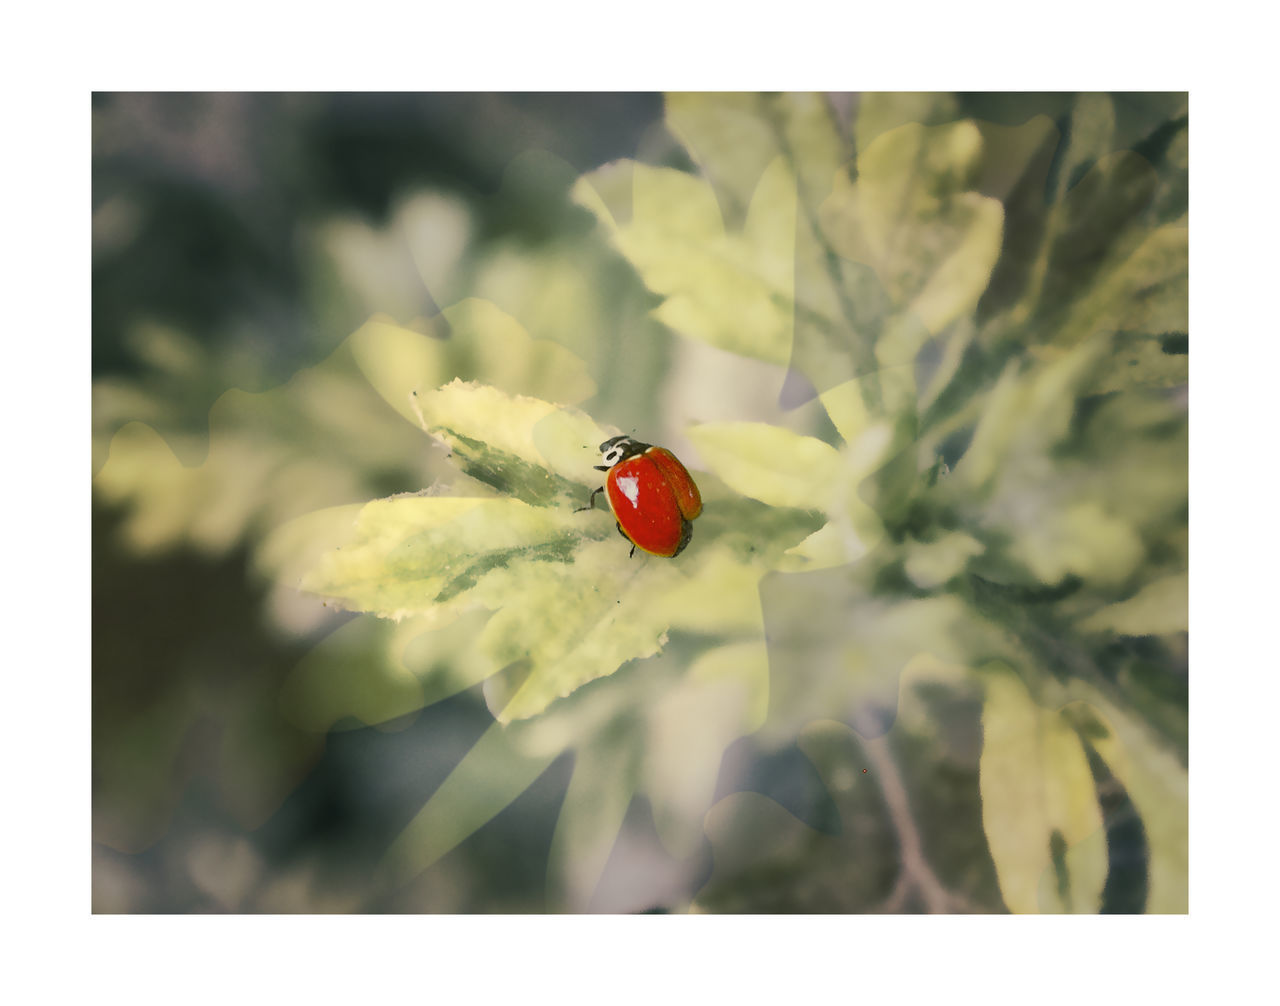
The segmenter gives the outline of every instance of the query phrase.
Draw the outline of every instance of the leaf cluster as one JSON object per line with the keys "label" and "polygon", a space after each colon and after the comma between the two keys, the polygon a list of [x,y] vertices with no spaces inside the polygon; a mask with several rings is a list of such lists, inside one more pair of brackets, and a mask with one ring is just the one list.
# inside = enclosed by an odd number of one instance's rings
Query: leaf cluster
{"label": "leaf cluster", "polygon": [[[705,503],[690,547],[675,560],[627,555],[606,512],[576,513],[598,483],[595,446],[619,430],[582,409],[623,395],[585,341],[571,348],[486,300],[457,298],[429,325],[369,321],[325,365],[299,377],[270,420],[312,428],[318,456],[356,449],[352,414],[378,416],[367,449],[427,453],[422,490],[353,504],[351,491],[264,507],[259,565],[281,584],[366,616],[337,629],[294,670],[284,695],[296,718],[318,731],[347,720],[381,724],[478,685],[495,721],[390,848],[383,880],[410,883],[503,809],[566,752],[574,758],[548,861],[548,905],[581,910],[592,902],[630,805],[645,797],[664,853],[688,865],[711,846],[715,870],[693,904],[710,910],[1186,911],[1187,259],[1185,96],[1153,96],[1120,122],[1114,99],[1090,94],[1012,124],[982,120],[954,96],[865,95],[855,106],[820,94],[669,95],[665,121],[696,169],[621,160],[577,178],[571,196],[649,293],[638,328],[758,366],[802,422],[714,417],[681,428]],[[117,435],[95,487],[115,499],[158,477],[206,499],[231,477],[269,479],[292,459],[254,450],[223,458],[212,446],[202,475],[175,471],[152,433],[127,428]],[[761,754],[797,749],[819,774],[839,825],[831,829],[759,792],[721,792],[725,749],[745,743]],[[176,533],[141,507],[132,516],[140,545]],[[192,507],[188,532],[220,541],[209,512]],[[1125,855],[1142,862],[1142,883],[1124,881]],[[953,820],[967,822],[963,841],[947,838]]]}

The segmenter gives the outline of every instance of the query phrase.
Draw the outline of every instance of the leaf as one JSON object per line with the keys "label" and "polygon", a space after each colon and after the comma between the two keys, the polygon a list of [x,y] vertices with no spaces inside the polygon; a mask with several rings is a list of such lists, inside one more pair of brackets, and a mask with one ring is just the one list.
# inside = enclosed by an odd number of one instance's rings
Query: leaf
{"label": "leaf", "polygon": [[867,560],[846,566],[798,572],[774,572],[763,578],[760,588],[769,650],[771,710],[765,732],[772,737],[787,736],[812,720],[838,715],[868,737],[880,736],[889,729],[895,716],[902,672],[914,658],[926,653],[948,663],[965,663],[967,645],[981,623],[955,596],[905,598],[882,594],[866,579],[875,575]]}
{"label": "leaf", "polygon": [[1067,141],[1057,179],[1057,201],[1061,199],[1100,158],[1114,151],[1115,111],[1113,99],[1109,95],[1100,93],[1083,93],[1078,96],[1072,109]]}
{"label": "leaf", "polygon": [[374,611],[392,619],[432,611],[438,604],[473,588],[482,577],[507,569],[513,559],[566,562],[574,547],[576,538],[567,514],[526,504],[519,500],[446,497],[401,497],[367,503],[357,518],[354,537],[345,547],[329,553],[303,580],[302,589],[327,597],[354,610]]}
{"label": "leaf", "polygon": [[457,197],[429,191],[410,194],[393,206],[387,226],[377,229],[359,215],[341,216],[325,221],[314,239],[335,267],[342,284],[357,295],[359,303],[368,307],[362,316],[376,310],[401,319],[429,313],[432,305],[450,303],[459,298],[463,286],[460,266],[474,237],[474,224],[469,206]]}
{"label": "leaf", "polygon": [[513,688],[491,704],[502,722],[536,715],[550,703],[594,679],[614,672],[624,661],[655,655],[666,642],[669,617],[656,603],[687,576],[672,566],[646,562],[641,569],[621,566],[626,547],[609,542],[590,545],[578,554],[573,565],[521,570],[493,601],[505,602],[476,644],[495,670],[513,666],[522,671]]}
{"label": "leaf", "polygon": [[672,856],[684,860],[696,855],[703,839],[702,819],[712,803],[721,766],[721,754],[732,742],[754,730],[763,721],[768,703],[768,664],[765,646],[759,642],[747,642],[708,650],[693,663],[685,676],[650,707],[647,718],[642,779],[653,806],[654,824],[663,845]]}
{"label": "leaf", "polygon": [[1100,334],[1067,351],[1049,347],[1023,361],[1009,364],[988,396],[971,442],[950,476],[939,485],[939,495],[968,515],[976,535],[989,543],[979,573],[1003,581],[1056,585],[1076,576],[1116,598],[1151,556],[1164,553],[1163,537],[1186,523],[1186,406],[1173,397],[1136,391],[1103,399],[1085,400],[1109,363],[1110,337]]}
{"label": "leaf", "polygon": [[940,586],[961,573],[970,557],[983,553],[984,547],[976,538],[962,532],[954,532],[929,543],[914,543],[904,561],[904,572],[916,586],[927,589]]}
{"label": "leaf", "polygon": [[614,670],[625,661],[651,656],[664,647],[669,629],[712,634],[761,632],[758,580],[813,523],[792,510],[769,514],[712,500],[721,513],[698,518],[695,541],[677,561],[625,560],[625,543],[615,543],[609,527],[606,541],[589,543],[576,553],[571,566],[549,565],[520,589],[506,591],[497,580],[490,605],[500,598],[508,605],[491,620],[477,644],[498,667],[528,660],[529,673],[500,710],[505,721],[536,715],[555,699]]}
{"label": "leaf", "polygon": [[690,429],[688,435],[707,464],[735,490],[770,505],[827,510],[832,505],[837,484],[843,469],[839,452],[824,442],[770,424],[740,422],[707,424]]}
{"label": "leaf", "polygon": [[752,507],[707,494],[707,514],[697,522],[698,544],[675,561],[629,560],[604,515],[574,513],[585,486],[549,470],[547,456],[559,457],[562,470],[576,475],[589,471],[582,436],[600,436],[589,421],[534,399],[508,397],[488,387],[456,384],[422,395],[424,417],[445,432],[464,471],[518,498],[406,496],[371,502],[359,513],[351,539],[324,555],[302,581],[302,588],[348,608],[395,618],[423,616],[440,626],[477,606],[495,612],[474,643],[480,663],[467,679],[490,678],[485,697],[503,722],[530,716],[589,681],[612,673],[624,662],[657,654],[674,626],[703,632],[760,631],[757,580],[773,561],[813,527],[813,519],[786,510],[735,519]]}
{"label": "leaf", "polygon": [[1048,450],[1067,438],[1077,398],[1102,365],[1107,349],[1106,340],[1095,339],[1067,351],[1049,351],[1021,362],[1011,361],[988,394],[970,444],[956,466],[950,487],[960,487],[984,497],[999,483],[1006,484],[1029,476],[1028,467],[1039,466],[1033,476],[1041,480]]}
{"label": "leaf", "polygon": [[347,544],[353,536],[358,518],[364,504],[357,503],[313,511],[283,523],[266,534],[254,556],[255,569],[267,579],[274,579],[287,590],[297,590],[303,579],[327,554]]}
{"label": "leaf", "polygon": [[360,501],[388,492],[388,486],[414,490],[433,481],[446,467],[422,449],[422,432],[393,419],[358,370],[346,342],[318,365],[299,372],[287,383],[264,393],[227,390],[214,404],[208,415],[208,437],[176,434],[168,440],[143,423],[125,424],[109,441],[104,462],[93,482],[98,500],[127,509],[123,524],[126,540],[136,551],[153,552],[187,542],[208,553],[222,553],[244,539],[257,540],[279,525],[313,511]]}
{"label": "leaf", "polygon": [[978,120],[975,124],[981,133],[983,154],[980,172],[975,181],[975,188],[984,194],[1000,200],[1006,207],[1006,225],[1010,207],[1018,205],[1021,190],[1038,186],[1037,199],[1043,208],[1044,202],[1045,168],[1061,137],[1052,113],[1033,115],[1016,126]]}
{"label": "leaf", "polygon": [[[565,347],[588,363],[588,373],[601,380],[602,390],[608,383],[608,370],[623,352],[610,352],[620,340],[611,330],[626,325],[641,314],[639,283],[621,281],[615,276],[602,242],[587,241],[577,233],[530,248],[520,241],[491,242],[474,278],[474,294],[517,319],[535,340],[548,340]],[[522,387],[504,382],[498,386],[563,402],[579,402],[578,392],[543,386],[542,382],[565,379],[569,374],[544,367],[535,367]]]}
{"label": "leaf", "polygon": [[1115,335],[1112,363],[1098,378],[1090,389],[1100,394],[1118,391],[1170,388],[1187,384],[1189,376],[1189,364],[1187,352],[1169,347],[1177,345],[1178,336],[1146,336],[1136,333],[1125,332]]}
{"label": "leaf", "polygon": [[[584,398],[596,390],[581,360],[554,343],[531,340],[515,320],[482,301],[470,300],[445,311],[453,335],[439,339],[374,319],[319,364],[303,370],[283,385],[266,392],[227,391],[215,403],[208,416],[209,439],[176,433],[164,439],[140,423],[123,425],[106,446],[94,445],[105,458],[93,484],[99,500],[129,507],[124,532],[136,551],[155,551],[188,540],[207,552],[223,552],[243,537],[257,538],[291,519],[322,508],[364,500],[394,487],[413,491],[434,481],[447,470],[437,452],[424,451],[419,422],[423,404],[451,408],[460,424],[467,416],[460,391],[432,391],[456,374],[492,376],[499,383],[543,391],[566,402]],[[553,406],[521,412],[519,398],[504,407],[492,399],[474,397],[472,426],[458,430],[496,437],[505,420],[509,440],[528,456],[532,438],[551,452],[550,463],[558,470],[573,467],[578,456],[592,451],[601,438],[576,441],[572,458],[552,448],[582,435],[594,437],[599,429],[578,413],[552,416]],[[579,491],[542,473],[524,488],[538,496]],[[119,401],[118,389],[95,389],[102,410]],[[414,425],[394,422],[379,400],[380,395]],[[494,459],[474,457],[479,473],[493,472]],[[411,391],[422,393],[416,412]],[[529,428],[510,429],[517,422],[529,422]],[[490,480],[508,485],[498,472]],[[493,408],[493,417],[473,412]]]}
{"label": "leaf", "polygon": [[1087,631],[1109,630],[1125,635],[1159,635],[1188,631],[1188,575],[1184,573],[1158,579],[1147,584],[1131,598],[1103,608],[1081,622],[1081,628]]}
{"label": "leaf", "polygon": [[793,253],[795,228],[795,186],[786,164],[776,158],[759,178],[742,230],[728,234],[711,187],[700,179],[676,170],[628,162],[609,165],[578,180],[573,198],[595,213],[650,290],[664,298],[654,316],[683,334],[738,353],[781,365],[789,358],[792,330]]}
{"label": "leaf", "polygon": [[1096,914],[1099,910],[1098,899],[1094,897],[1099,862],[1106,864],[1108,858],[1107,835],[1104,829],[1100,829],[1069,848],[1058,832],[1050,834],[1050,853],[1052,866],[1041,875],[1037,893],[1040,914]]}
{"label": "leaf", "polygon": [[[767,699],[767,668],[760,643],[742,643],[716,647],[691,662],[689,648],[640,662],[549,707],[542,715],[505,726],[506,745],[475,756],[496,776],[508,773],[506,761],[548,764],[568,748],[574,751],[572,778],[558,817],[547,867],[548,910],[587,911],[634,794],[648,795],[663,843],[673,850],[695,849],[700,840],[702,818],[712,800],[724,747],[759,724]],[[440,790],[441,807],[424,813],[415,826],[414,847],[429,849],[436,858],[462,840],[450,815],[464,798],[460,787]],[[434,860],[427,857],[405,862],[399,878],[402,882]],[[455,770],[463,776],[480,768],[467,764]],[[518,793],[508,789],[501,798],[513,800]],[[480,814],[462,810],[478,821]]]}
{"label": "leaf", "polygon": [[[916,405],[917,389],[912,367],[926,349],[941,356],[953,373],[965,344],[973,335],[969,322],[991,281],[1003,248],[1004,210],[1000,200],[1031,163],[1038,164],[1052,126],[1043,115],[1012,129],[969,121],[953,122],[945,110],[930,122],[899,122],[860,141],[856,163],[837,173],[818,201],[806,204],[818,230],[799,229],[796,250],[796,328],[792,367],[803,371],[821,392],[853,379],[862,379],[860,394],[871,416],[906,419]],[[864,122],[884,96],[869,96],[861,103],[859,123]],[[928,388],[928,399],[936,398],[943,386]]]}
{"label": "leaf", "polygon": [[1070,336],[1064,344],[1073,345],[1094,331],[1084,321],[1095,311],[1089,304],[1097,290],[1104,289],[1115,272],[1149,236],[1142,220],[1156,190],[1157,174],[1147,159],[1132,151],[1116,151],[1086,164],[1088,169],[1078,181],[1074,179],[1050,214],[1024,302],[1011,314],[1014,321],[1028,323],[1030,338],[1037,342],[1050,340],[1070,316]]}
{"label": "leaf", "polygon": [[488,671],[487,665],[475,659],[470,647],[487,620],[489,613],[478,610],[437,629],[435,617],[408,618],[398,624],[370,617],[358,618],[335,629],[294,667],[281,687],[280,703],[295,723],[317,733],[342,726],[382,724],[417,712],[424,707],[478,684]]}
{"label": "leaf", "polygon": [[800,732],[797,745],[821,782],[821,791],[806,800],[804,784],[792,777],[786,807],[758,792],[736,792],[722,798],[706,815],[706,832],[713,849],[713,872],[694,903],[694,910],[736,912],[998,911],[999,899],[994,872],[984,856],[965,849],[961,834],[979,806],[976,758],[980,727],[973,698],[974,678],[966,669],[921,659],[904,671],[897,700],[899,716],[886,737],[870,739],[841,722],[813,721]]}
{"label": "leaf", "polygon": [[553,755],[528,755],[517,748],[500,724],[493,724],[482,736],[395,840],[385,855],[382,868],[384,882],[397,886],[407,882],[432,865],[499,813],[529,787],[555,759]]}
{"label": "leaf", "polygon": [[666,126],[685,148],[715,192],[719,206],[727,217],[741,221],[745,216],[753,194],[764,172],[781,153],[774,128],[766,117],[766,97],[757,93],[667,93],[664,101]]}
{"label": "leaf", "polygon": [[667,128],[678,138],[715,190],[720,207],[728,220],[741,221],[762,174],[779,157],[783,158],[796,176],[803,205],[815,206],[829,193],[834,177],[852,157],[839,105],[843,96],[800,92],[761,94],[727,92],[669,93],[665,103]]}
{"label": "leaf", "polygon": [[922,124],[926,126],[933,126],[954,121],[959,117],[959,105],[955,95],[924,92],[870,92],[860,96],[856,109],[855,130],[857,148],[862,151],[881,135],[904,125]]}
{"label": "leaf", "polygon": [[479,380],[511,396],[531,396],[571,405],[593,395],[596,389],[581,358],[550,340],[533,340],[517,320],[486,301],[470,298],[443,310],[433,334],[424,334],[374,318],[349,337],[352,356],[370,385],[397,411],[416,426],[418,418],[412,402],[415,391],[420,396],[450,381],[464,384]]}
{"label": "leaf", "polygon": [[1136,529],[1128,522],[1093,500],[1048,508],[1043,513],[1034,515],[1018,529],[1020,533],[1009,552],[1010,556],[1024,564],[1034,577],[1045,584],[1059,584],[1070,574],[1107,586],[1122,584],[1130,577],[1145,556],[1145,549]]}
{"label": "leaf", "polygon": [[[1075,846],[1102,829],[1102,818],[1097,803],[1093,777],[1078,736],[1059,711],[1044,709],[1033,700],[1015,672],[996,664],[986,669],[986,694],[983,713],[983,745],[980,773],[984,828],[1006,905],[1016,913],[1038,913],[1041,909],[1038,891],[1043,874],[1053,869],[1054,835],[1067,846]],[[1105,850],[1093,845],[1091,859],[1075,862],[1068,879],[1071,902],[1079,909],[1096,912],[1107,872]],[[1055,911],[1071,910],[1068,904],[1058,903]],[[1085,847],[1075,853],[1082,860]]]}
{"label": "leaf", "polygon": [[882,461],[889,438],[889,430],[881,423],[865,429],[850,448],[840,452],[824,442],[764,423],[721,423],[696,426],[688,434],[711,468],[736,490],[771,505],[821,510],[828,519],[827,525],[788,552],[810,569],[845,564],[865,554],[884,532],[877,513],[854,491],[858,485]]}
{"label": "leaf", "polygon": [[1145,538],[1151,542],[1170,541],[1172,536],[1185,538],[1188,489],[1188,434],[1186,400],[1176,396],[1135,390],[1098,401],[1073,448],[1081,464],[1067,470],[1080,497],[1104,503],[1108,510],[1142,529]]}
{"label": "leaf", "polygon": [[[860,533],[853,522],[838,519],[829,521],[820,529],[789,550],[787,554],[796,558],[804,570],[810,571],[845,566],[863,557],[875,543],[879,535],[878,529],[866,530]],[[789,572],[797,570],[795,566],[789,565],[783,568]],[[872,514],[868,507],[868,515]]]}
{"label": "leaf", "polygon": [[[974,123],[964,122],[941,126],[903,125],[876,138],[858,157],[856,179],[838,178],[834,191],[821,208],[821,227],[834,249],[846,259],[871,266],[896,309],[910,312],[921,321],[927,334],[935,334],[974,307],[986,286],[999,253],[1003,215],[1000,202],[968,190],[981,160],[983,137]],[[914,354],[918,337],[878,356],[882,362],[904,362]]]}
{"label": "leaf", "polygon": [[1145,911],[1149,913],[1187,913],[1188,905],[1189,826],[1188,821],[1188,778],[1185,764],[1156,739],[1148,723],[1123,710],[1086,682],[1072,681],[1069,691],[1086,705],[1096,726],[1091,742],[1122,785],[1138,811],[1147,848],[1147,894]]}
{"label": "leaf", "polygon": [[1152,231],[1133,252],[1100,280],[1093,289],[1073,302],[1054,339],[1060,345],[1073,345],[1098,332],[1119,333],[1139,333],[1156,336],[1172,333],[1185,333],[1188,328],[1188,232],[1185,226],[1169,225]]}
{"label": "leaf", "polygon": [[591,473],[591,455],[605,436],[602,430],[586,416],[535,398],[508,395],[493,387],[457,381],[413,397],[420,410],[423,424],[450,447],[463,472],[501,493],[515,496],[537,507],[556,501],[567,502],[581,496],[583,487],[596,479]]}
{"label": "leaf", "polygon": [[585,740],[576,752],[574,769],[557,822],[548,859],[548,911],[587,912],[635,791],[636,766],[641,750],[634,732],[625,730],[607,733]]}
{"label": "leaf", "polygon": [[[132,497],[137,501],[124,531],[134,549],[143,552],[157,550],[185,533],[184,520],[192,519],[195,540],[211,550],[225,548],[240,533],[243,515],[227,512],[225,519],[212,519],[209,512],[200,512],[199,505],[209,500],[209,487],[196,479],[185,477],[187,472],[157,432],[144,423],[132,422],[121,428],[112,439],[106,462],[94,481],[94,487],[100,498],[110,503],[124,503]],[[169,492],[161,492],[161,487],[173,487]]]}

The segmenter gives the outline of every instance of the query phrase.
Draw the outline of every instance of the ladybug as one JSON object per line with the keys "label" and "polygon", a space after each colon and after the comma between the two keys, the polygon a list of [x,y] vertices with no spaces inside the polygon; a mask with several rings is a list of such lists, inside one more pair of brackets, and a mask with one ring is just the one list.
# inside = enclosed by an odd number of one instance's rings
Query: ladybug
{"label": "ladybug", "polygon": [[599,445],[604,464],[594,466],[597,470],[607,472],[605,484],[592,492],[589,503],[578,511],[591,509],[598,494],[606,491],[620,534],[632,543],[631,556],[637,547],[657,556],[674,557],[686,547],[691,537],[692,520],[699,516],[702,506],[700,493],[688,471],[670,451],[623,436],[616,436]]}

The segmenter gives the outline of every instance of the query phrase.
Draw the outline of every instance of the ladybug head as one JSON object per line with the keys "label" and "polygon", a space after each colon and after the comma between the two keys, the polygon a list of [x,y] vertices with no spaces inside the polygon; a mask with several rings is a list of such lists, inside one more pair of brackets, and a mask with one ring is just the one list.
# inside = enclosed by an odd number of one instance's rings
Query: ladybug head
{"label": "ladybug head", "polygon": [[625,435],[620,435],[605,441],[600,446],[603,464],[595,466],[597,470],[606,471],[625,459],[643,453],[650,445],[641,443]]}

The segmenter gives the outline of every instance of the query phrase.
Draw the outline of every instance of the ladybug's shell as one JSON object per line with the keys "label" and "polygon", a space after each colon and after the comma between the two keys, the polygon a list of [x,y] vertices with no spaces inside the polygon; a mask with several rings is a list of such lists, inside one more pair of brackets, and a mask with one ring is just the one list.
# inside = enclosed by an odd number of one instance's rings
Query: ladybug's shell
{"label": "ladybug's shell", "polygon": [[676,555],[688,541],[687,523],[701,512],[701,496],[688,471],[669,451],[659,447],[650,447],[642,453],[622,461],[610,468],[606,480],[607,495],[616,519],[624,534],[638,547],[655,555],[667,557]]}

